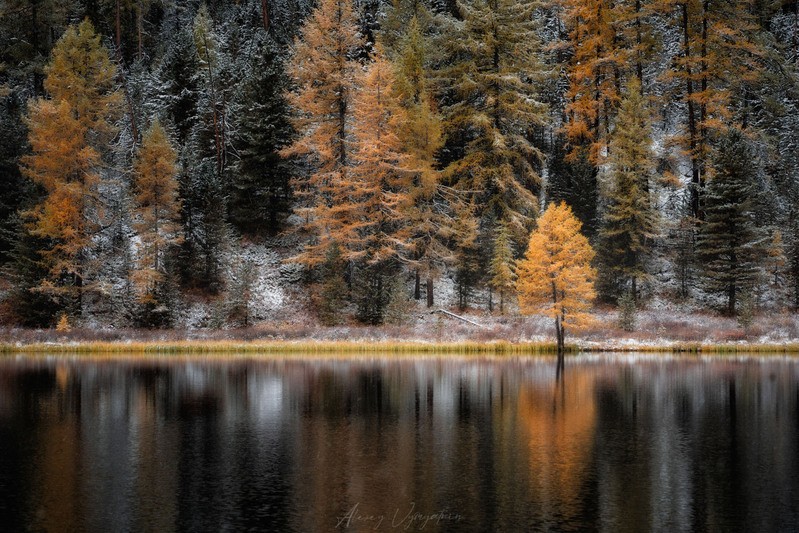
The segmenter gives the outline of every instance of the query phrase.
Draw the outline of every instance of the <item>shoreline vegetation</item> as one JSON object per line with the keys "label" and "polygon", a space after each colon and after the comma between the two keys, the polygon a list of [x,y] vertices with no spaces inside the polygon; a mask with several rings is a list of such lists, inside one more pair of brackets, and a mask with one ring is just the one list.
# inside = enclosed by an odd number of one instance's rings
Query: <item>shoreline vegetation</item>
{"label": "shoreline vegetation", "polygon": [[[419,314],[402,323],[367,326],[351,323],[326,327],[311,319],[301,320],[265,321],[247,328],[230,329],[222,328],[156,329],[104,327],[96,323],[90,327],[37,329],[8,327],[0,329],[0,355],[46,355],[177,356],[208,355],[252,357],[266,356],[319,357],[354,356],[419,357],[440,356],[517,357],[557,355],[557,344],[551,320],[544,316],[495,315],[473,311],[455,319],[447,315]],[[625,330],[619,324],[619,316],[608,309],[596,308],[590,323],[580,330],[569,334],[564,348],[567,355],[604,352],[649,354],[722,355],[754,354],[799,355],[799,318],[792,314],[758,315],[746,329],[733,318],[675,309],[643,310],[638,313],[634,332]]]}
{"label": "shoreline vegetation", "polygon": [[[29,343],[0,341],[0,355],[115,355],[126,356],[193,355],[266,356],[344,356],[363,355],[386,356],[555,356],[558,352],[556,342],[512,342],[500,340],[451,342],[396,340],[360,340],[342,341],[320,340],[239,340],[117,341],[80,341],[55,338],[49,341]],[[799,355],[799,343],[774,344],[756,343],[723,344],[703,343],[666,343],[658,345],[645,344],[583,343],[566,343],[565,354],[570,355],[601,353],[680,354],[691,355]]]}

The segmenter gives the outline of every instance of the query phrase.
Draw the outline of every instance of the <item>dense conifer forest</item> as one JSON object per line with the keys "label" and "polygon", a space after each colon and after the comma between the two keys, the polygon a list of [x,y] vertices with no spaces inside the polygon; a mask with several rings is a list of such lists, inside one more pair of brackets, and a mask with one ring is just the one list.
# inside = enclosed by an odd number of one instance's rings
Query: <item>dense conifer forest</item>
{"label": "dense conifer forest", "polygon": [[400,323],[417,310],[439,307],[504,314],[528,312],[542,237],[538,221],[549,208],[568,206],[588,244],[591,305],[627,309],[678,304],[706,312],[742,317],[799,308],[799,2],[782,0],[36,0],[2,0],[0,18],[0,323],[28,327],[239,327],[281,318],[288,308],[319,323]]}

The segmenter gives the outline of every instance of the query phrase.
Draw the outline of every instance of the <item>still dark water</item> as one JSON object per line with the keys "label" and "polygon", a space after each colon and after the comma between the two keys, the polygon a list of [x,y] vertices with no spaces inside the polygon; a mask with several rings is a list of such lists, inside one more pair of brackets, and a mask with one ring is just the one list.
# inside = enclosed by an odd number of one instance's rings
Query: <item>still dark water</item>
{"label": "still dark water", "polygon": [[48,358],[0,359],[0,531],[9,531],[415,531],[695,531],[798,531],[799,523],[799,359],[758,359],[632,358],[608,355],[568,359],[562,379],[556,379],[554,360],[544,359],[283,359],[174,359],[137,361]]}

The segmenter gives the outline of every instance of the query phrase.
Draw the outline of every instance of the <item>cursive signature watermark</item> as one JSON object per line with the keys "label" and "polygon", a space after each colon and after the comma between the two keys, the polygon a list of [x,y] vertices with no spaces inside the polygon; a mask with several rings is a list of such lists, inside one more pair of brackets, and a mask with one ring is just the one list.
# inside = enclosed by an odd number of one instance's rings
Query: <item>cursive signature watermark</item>
{"label": "cursive signature watermark", "polygon": [[396,508],[392,513],[386,514],[382,513],[378,514],[363,513],[360,509],[361,504],[357,503],[342,516],[337,517],[336,529],[344,529],[356,526],[372,525],[372,529],[388,528],[406,530],[423,530],[429,523],[439,525],[443,522],[461,522],[464,518],[461,514],[447,510],[441,510],[428,513],[417,511],[415,501],[406,509]]}

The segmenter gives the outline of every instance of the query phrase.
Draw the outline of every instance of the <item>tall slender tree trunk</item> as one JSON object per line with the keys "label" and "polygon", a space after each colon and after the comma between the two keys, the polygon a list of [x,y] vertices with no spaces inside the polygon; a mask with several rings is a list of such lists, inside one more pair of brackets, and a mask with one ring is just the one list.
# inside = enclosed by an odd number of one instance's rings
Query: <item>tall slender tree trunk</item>
{"label": "tall slender tree trunk", "polygon": [[143,19],[144,15],[143,10],[142,0],[138,0],[137,5],[137,58],[141,61],[143,58]]}
{"label": "tall slender tree trunk", "polygon": [[635,11],[636,15],[635,19],[636,33],[636,71],[640,84],[640,93],[643,97],[644,92],[643,79],[643,52],[642,48],[643,44],[642,34],[641,11],[641,0],[635,0]]}
{"label": "tall slender tree trunk", "polygon": [[433,307],[434,303],[433,278],[428,276],[426,283],[426,291],[427,307],[429,308]]}
{"label": "tall slender tree trunk", "polygon": [[693,97],[694,93],[692,68],[690,64],[690,20],[687,2],[681,3],[683,38],[683,55],[686,60],[685,66],[686,72],[686,98],[688,113],[689,147],[691,162],[691,184],[690,197],[691,211],[693,216],[698,219],[700,216],[700,172],[697,155],[697,135],[696,112]]}
{"label": "tall slender tree trunk", "polygon": [[561,316],[557,316],[555,320],[556,331],[557,345],[557,350],[558,362],[560,366],[563,362],[565,351],[565,336],[564,329]]}
{"label": "tall slender tree trunk", "polygon": [[261,4],[262,20],[265,32],[269,32],[270,28],[270,14],[269,9],[268,0],[261,0]]}
{"label": "tall slender tree trunk", "polygon": [[421,299],[421,275],[418,267],[415,271],[414,290],[414,299],[418,301]]}
{"label": "tall slender tree trunk", "polygon": [[707,106],[708,76],[708,50],[707,46],[708,38],[708,13],[710,8],[710,4],[709,0],[703,1],[702,22],[702,33],[700,53],[701,83],[700,88],[703,96],[700,105],[700,114],[698,128],[699,130],[697,144],[697,148],[699,152],[697,155],[697,164],[699,171],[698,185],[699,189],[698,210],[698,218],[703,219],[703,202],[702,195],[704,187],[705,177],[705,154],[708,134],[707,129]]}
{"label": "tall slender tree trunk", "polygon": [[124,96],[127,113],[129,117],[131,128],[132,143],[134,148],[138,141],[138,127],[133,104],[127,85],[127,80],[122,52],[121,41],[121,0],[116,0],[115,33],[115,57],[118,64],[118,71],[122,92]]}
{"label": "tall slender tree trunk", "polygon": [[224,123],[223,119],[224,107],[224,102],[221,111],[220,111],[216,92],[214,74],[210,54],[208,53],[209,47],[206,36],[203,34],[204,45],[206,52],[206,60],[209,79],[209,90],[211,98],[212,115],[214,132],[214,139],[216,158],[216,167],[217,175],[221,177],[224,166],[223,152],[225,142],[224,139]]}
{"label": "tall slender tree trunk", "polygon": [[121,56],[121,0],[116,0],[115,9],[115,43],[117,51]]}

